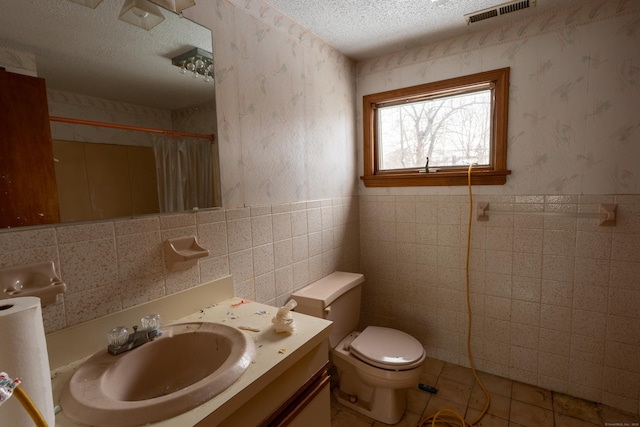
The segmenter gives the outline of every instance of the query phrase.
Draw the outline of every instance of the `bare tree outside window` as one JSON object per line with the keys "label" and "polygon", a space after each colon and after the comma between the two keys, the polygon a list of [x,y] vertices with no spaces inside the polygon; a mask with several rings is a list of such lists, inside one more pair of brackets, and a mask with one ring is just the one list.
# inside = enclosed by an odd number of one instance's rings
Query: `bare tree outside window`
{"label": "bare tree outside window", "polygon": [[428,156],[430,167],[457,167],[471,164],[490,165],[490,147],[492,104],[492,89],[478,91],[390,106],[383,106],[378,109],[379,166],[379,170],[411,169],[424,167]]}

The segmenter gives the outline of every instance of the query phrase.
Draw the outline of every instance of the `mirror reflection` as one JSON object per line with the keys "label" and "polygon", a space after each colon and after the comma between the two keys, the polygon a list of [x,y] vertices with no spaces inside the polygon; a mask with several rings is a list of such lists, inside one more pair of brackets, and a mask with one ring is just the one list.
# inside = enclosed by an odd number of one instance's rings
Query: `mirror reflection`
{"label": "mirror reflection", "polygon": [[[215,139],[216,129],[215,80],[205,57],[185,61],[184,56],[190,52],[212,52],[212,36],[210,30],[150,2],[102,1],[94,8],[79,4],[92,2],[81,0],[6,0],[0,15],[0,66],[11,72],[40,77],[45,80],[60,217],[61,222],[92,220],[220,206],[219,164]],[[153,15],[158,11],[157,24],[148,30],[131,22],[146,14],[147,6]],[[145,8],[127,22],[118,18],[132,3]]]}

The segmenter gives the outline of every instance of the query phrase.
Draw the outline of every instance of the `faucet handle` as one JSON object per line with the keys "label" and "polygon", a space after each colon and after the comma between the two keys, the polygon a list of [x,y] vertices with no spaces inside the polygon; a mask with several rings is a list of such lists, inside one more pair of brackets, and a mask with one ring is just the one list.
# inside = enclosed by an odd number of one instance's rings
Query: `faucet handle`
{"label": "faucet handle", "polygon": [[108,345],[115,347],[119,347],[127,343],[128,339],[128,331],[126,327],[122,326],[119,326],[112,329],[108,332]]}
{"label": "faucet handle", "polygon": [[144,330],[159,329],[160,327],[160,315],[158,314],[150,314],[141,318],[141,323],[143,331]]}

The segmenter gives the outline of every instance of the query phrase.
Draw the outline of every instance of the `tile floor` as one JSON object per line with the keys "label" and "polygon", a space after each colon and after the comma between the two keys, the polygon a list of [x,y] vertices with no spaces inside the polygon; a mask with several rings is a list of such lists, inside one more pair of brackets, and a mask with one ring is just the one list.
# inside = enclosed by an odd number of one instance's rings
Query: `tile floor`
{"label": "tile floor", "polygon": [[[488,427],[589,427],[617,426],[636,427],[640,426],[640,416],[622,411],[603,405],[489,374],[479,372],[478,375],[490,394],[491,404],[487,413],[475,426]],[[406,413],[397,426],[416,427],[424,415],[431,415],[441,408],[452,408],[464,415],[466,420],[475,420],[485,406],[485,396],[474,378],[471,369],[433,359],[427,359],[421,383],[438,386],[438,393],[433,395],[415,388],[408,391],[408,404]],[[332,393],[332,427],[379,427],[387,425],[373,420],[347,408],[338,403]]]}

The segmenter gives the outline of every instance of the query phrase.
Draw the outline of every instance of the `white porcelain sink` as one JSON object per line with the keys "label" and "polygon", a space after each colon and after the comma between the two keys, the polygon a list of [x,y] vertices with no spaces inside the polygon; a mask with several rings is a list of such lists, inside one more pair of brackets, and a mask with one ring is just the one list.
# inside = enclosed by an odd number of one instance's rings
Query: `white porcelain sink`
{"label": "white porcelain sink", "polygon": [[95,354],[79,367],[63,390],[60,403],[65,414],[72,420],[94,426],[117,427],[136,426],[167,419],[185,412],[202,404],[228,388],[247,370],[255,356],[255,347],[252,339],[236,328],[219,323],[196,322],[171,325],[162,328],[163,335],[156,340],[116,356],[109,354],[106,349]]}

